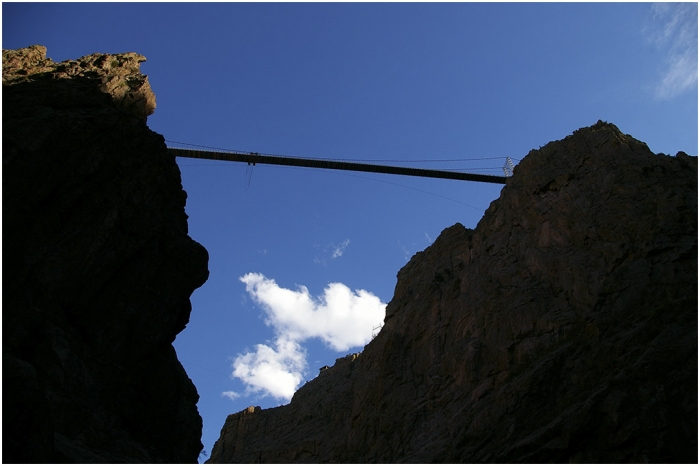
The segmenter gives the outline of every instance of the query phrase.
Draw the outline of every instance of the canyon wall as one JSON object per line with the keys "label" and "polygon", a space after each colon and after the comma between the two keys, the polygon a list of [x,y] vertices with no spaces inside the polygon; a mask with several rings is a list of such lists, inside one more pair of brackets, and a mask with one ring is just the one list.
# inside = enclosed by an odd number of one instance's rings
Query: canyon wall
{"label": "canyon wall", "polygon": [[174,157],[168,155],[163,137],[147,129],[146,118],[155,109],[155,97],[138,64],[146,59],[137,53],[91,55],[58,64],[47,58],[44,46],[36,46],[3,52],[3,462],[99,462],[196,463],[201,449],[202,422],[197,410],[198,393],[176,357],[172,342],[189,321],[191,293],[208,279],[208,253],[187,235],[186,197]]}
{"label": "canyon wall", "polygon": [[652,153],[646,145],[607,123],[601,122],[527,154],[473,231],[458,224],[446,229],[428,249],[415,255],[399,273],[394,296],[388,305],[383,329],[360,353],[347,356],[299,389],[289,405],[263,410],[254,406],[228,417],[211,454],[209,463],[424,462],[474,463],[603,462],[697,462],[697,311],[698,307],[697,240],[697,159],[680,152],[674,156]]}

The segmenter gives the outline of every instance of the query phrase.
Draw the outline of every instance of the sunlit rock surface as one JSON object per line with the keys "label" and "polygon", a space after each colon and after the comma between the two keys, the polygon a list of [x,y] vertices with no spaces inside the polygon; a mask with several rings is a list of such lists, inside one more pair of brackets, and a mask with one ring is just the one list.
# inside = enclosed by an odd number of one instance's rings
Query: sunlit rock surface
{"label": "sunlit rock surface", "polygon": [[383,329],[361,354],[344,358],[299,389],[289,405],[270,409],[251,408],[228,417],[208,462],[381,462],[496,462],[500,463],[579,462],[697,462],[697,281],[697,158],[680,153],[674,156],[652,154],[645,144],[619,131],[614,125],[601,122],[527,154],[474,231],[457,224],[445,230],[430,248],[415,255],[399,273],[394,297],[388,305]]}
{"label": "sunlit rock surface", "polygon": [[207,251],[188,236],[184,193],[175,159],[168,154],[163,137],[149,130],[144,121],[155,107],[155,98],[138,64],[146,59],[136,53],[91,55],[57,64],[47,58],[44,46],[3,52],[3,431],[2,462],[111,462],[196,462],[200,451],[202,422],[196,407],[198,393],[177,359],[171,343],[189,321],[191,292],[207,280]]}

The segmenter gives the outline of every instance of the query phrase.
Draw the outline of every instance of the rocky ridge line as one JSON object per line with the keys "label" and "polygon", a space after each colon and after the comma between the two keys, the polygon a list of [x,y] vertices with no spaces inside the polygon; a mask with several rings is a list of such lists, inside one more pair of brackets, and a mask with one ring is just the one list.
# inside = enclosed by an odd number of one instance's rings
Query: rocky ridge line
{"label": "rocky ridge line", "polygon": [[[147,57],[133,52],[118,54],[93,53],[76,60],[68,60],[57,63],[46,57],[46,46],[34,45],[27,48],[15,50],[3,50],[3,84],[10,85],[48,80],[55,80],[52,86],[46,87],[51,90],[53,102],[59,101],[64,105],[69,106],[78,102],[82,105],[105,105],[106,99],[110,98],[113,105],[144,121],[156,110],[156,99],[146,76],[140,72],[140,63],[145,62]],[[31,96],[38,101],[46,96]],[[75,86],[78,81],[81,85]]]}
{"label": "rocky ridge line", "polygon": [[207,251],[187,235],[186,197],[174,157],[169,155],[163,137],[151,131],[144,123],[155,107],[155,98],[138,64],[146,59],[139,54],[95,54],[57,64],[46,57],[46,47],[34,46],[18,50],[3,51],[3,462],[18,463],[195,463],[200,452],[202,422],[197,409],[198,393],[176,357],[172,342],[188,323],[191,310],[190,294],[207,280]]}
{"label": "rocky ridge line", "polygon": [[607,123],[601,122],[528,153],[473,231],[458,224],[446,229],[428,249],[415,255],[399,273],[395,293],[387,308],[384,328],[357,358],[343,359],[298,390],[289,405],[269,409],[251,408],[228,416],[208,463],[423,462],[473,463],[602,462],[697,462],[697,159],[680,152],[674,157],[652,153],[646,145]]}

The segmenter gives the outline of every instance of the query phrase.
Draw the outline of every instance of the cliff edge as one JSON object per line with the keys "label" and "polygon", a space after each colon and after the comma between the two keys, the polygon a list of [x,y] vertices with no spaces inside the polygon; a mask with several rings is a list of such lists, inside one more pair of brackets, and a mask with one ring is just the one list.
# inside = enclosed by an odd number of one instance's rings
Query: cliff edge
{"label": "cliff edge", "polygon": [[202,422],[196,407],[198,393],[176,357],[172,342],[189,321],[191,293],[207,280],[207,251],[187,235],[186,197],[174,157],[168,155],[163,137],[149,130],[144,121],[155,109],[155,97],[138,64],[146,59],[136,53],[92,55],[59,63],[47,58],[44,46],[3,51],[3,463],[198,462]]}
{"label": "cliff edge", "polygon": [[254,406],[228,417],[208,462],[273,463],[359,462],[538,463],[697,462],[697,311],[698,307],[697,240],[697,158],[679,152],[675,157],[652,153],[646,145],[607,123],[600,122],[527,154],[473,231],[458,224],[446,229],[428,249],[415,255],[399,273],[394,296],[387,307],[384,328],[362,353],[344,358],[299,389],[289,405],[263,410]]}

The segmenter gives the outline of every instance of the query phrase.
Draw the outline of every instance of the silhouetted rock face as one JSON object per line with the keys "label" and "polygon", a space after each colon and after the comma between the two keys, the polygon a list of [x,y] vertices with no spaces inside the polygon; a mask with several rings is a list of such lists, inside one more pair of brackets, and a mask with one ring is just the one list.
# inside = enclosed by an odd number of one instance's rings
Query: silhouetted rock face
{"label": "silhouetted rock face", "polygon": [[177,359],[171,343],[189,321],[191,292],[207,280],[207,250],[187,236],[186,196],[174,158],[168,155],[163,137],[149,130],[144,121],[156,105],[152,91],[137,66],[145,58],[133,53],[114,55],[93,54],[75,61],[55,63],[45,57],[46,48],[37,46],[3,53],[3,462],[196,462],[201,448],[201,419],[195,406],[199,395]]}
{"label": "silhouetted rock face", "polygon": [[474,231],[457,224],[445,230],[430,248],[415,255],[399,273],[394,297],[388,305],[384,328],[359,356],[344,357],[298,391],[289,405],[263,411],[255,407],[228,417],[209,460],[215,462],[697,462],[697,159],[679,152],[675,157],[652,154],[645,144],[621,133],[614,125],[601,122],[527,154]]}

